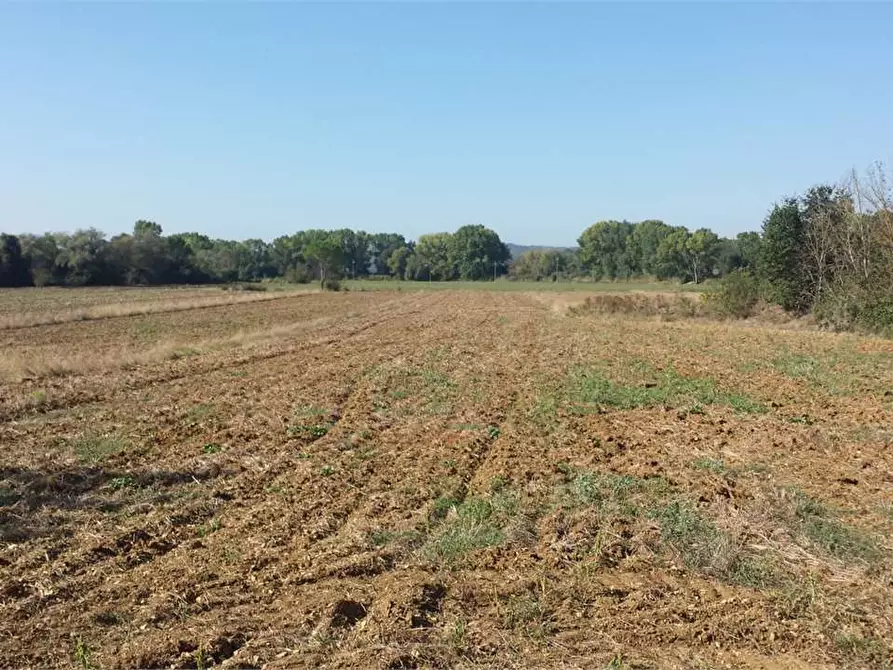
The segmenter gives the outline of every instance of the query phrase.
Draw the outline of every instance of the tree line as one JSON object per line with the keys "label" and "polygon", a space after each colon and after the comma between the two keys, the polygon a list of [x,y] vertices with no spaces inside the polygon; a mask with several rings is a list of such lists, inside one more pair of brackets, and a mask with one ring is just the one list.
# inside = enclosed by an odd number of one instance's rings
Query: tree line
{"label": "tree line", "polygon": [[655,220],[638,223],[603,221],[590,226],[581,235],[577,250],[532,250],[512,259],[508,248],[495,232],[481,225],[466,225],[451,233],[426,234],[413,241],[395,233],[369,233],[349,229],[300,231],[268,242],[258,239],[239,241],[213,239],[198,233],[163,234],[160,224],[139,219],[131,232],[109,238],[94,228],[74,232],[0,236],[0,286],[93,285],[137,285],[226,282],[247,282],[279,277],[297,283],[376,275],[416,281],[486,280],[508,275],[510,279],[532,280],[579,279],[627,279],[638,276],[699,282],[706,277],[723,276],[735,268],[752,266],[760,238],[758,233],[743,233],[734,239],[721,238],[707,228],[693,232]]}
{"label": "tree line", "polygon": [[706,227],[692,232],[682,226],[671,226],[659,220],[648,220],[637,223],[610,220],[597,222],[584,231],[578,241],[578,248],[571,250],[534,250],[524,253],[512,263],[509,274],[519,279],[531,280],[583,278],[616,280],[642,277],[698,283],[707,278],[724,276],[734,269],[754,266],[759,253],[760,235],[754,232],[741,233],[735,238],[721,238]]}
{"label": "tree line", "polygon": [[279,277],[292,282],[327,281],[343,277],[358,278],[379,275],[415,280],[482,280],[506,274],[511,254],[495,232],[480,225],[463,226],[454,232],[423,235],[413,242],[396,233],[369,233],[351,230],[307,230],[279,237],[269,243],[259,239],[240,241],[213,239],[198,233],[164,235],[160,224],[139,219],[131,232],[108,238],[96,229],[38,235],[0,235],[0,287],[35,286],[137,285],[228,282],[247,282]]}
{"label": "tree line", "polygon": [[329,281],[342,277],[363,278],[371,275],[421,281],[484,280],[500,277],[523,280],[618,280],[643,276],[699,283],[708,278],[723,278],[720,296],[732,314],[745,315],[760,301],[775,303],[794,313],[814,312],[821,322],[840,327],[893,328],[893,190],[881,164],[861,176],[854,171],[838,184],[818,184],[802,195],[788,197],[773,205],[758,232],[746,232],[724,239],[705,227],[694,231],[657,220],[596,222],[581,233],[576,249],[531,250],[512,260],[509,250],[495,232],[481,225],[466,225],[451,233],[426,234],[413,241],[399,234],[341,230],[305,230],[267,242],[259,239],[240,241],[213,239],[198,233],[163,234],[162,227],[151,221],[137,220],[132,232],[108,238],[96,229],[38,235],[0,235],[0,286],[194,283],[252,281],[280,277],[292,282]]}
{"label": "tree line", "polygon": [[732,277],[738,294],[775,303],[794,313],[813,313],[821,323],[837,328],[865,327],[872,330],[889,331],[893,326],[893,189],[882,165],[877,163],[862,176],[854,170],[841,183],[816,185],[802,195],[789,197],[774,205],[763,224],[761,252],[755,272]]}

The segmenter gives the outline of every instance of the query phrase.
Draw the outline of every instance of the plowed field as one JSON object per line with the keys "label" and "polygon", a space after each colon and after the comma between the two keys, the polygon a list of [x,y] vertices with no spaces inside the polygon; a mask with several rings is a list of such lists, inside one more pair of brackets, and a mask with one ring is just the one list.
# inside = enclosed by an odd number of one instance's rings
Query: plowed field
{"label": "plowed field", "polygon": [[528,668],[884,668],[893,662],[893,343],[877,339],[753,324],[568,313],[579,294],[384,291],[371,293],[285,295],[267,300],[0,330],[4,377],[0,393],[0,667]]}

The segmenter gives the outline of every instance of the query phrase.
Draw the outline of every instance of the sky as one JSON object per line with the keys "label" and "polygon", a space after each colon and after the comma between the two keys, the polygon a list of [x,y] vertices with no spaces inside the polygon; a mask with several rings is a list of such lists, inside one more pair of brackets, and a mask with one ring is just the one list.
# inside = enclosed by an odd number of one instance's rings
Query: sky
{"label": "sky", "polygon": [[817,183],[840,180],[848,170],[893,159],[892,4],[386,3],[54,3],[0,4],[0,230],[13,233],[69,230],[92,226],[111,234],[130,230],[135,219],[154,219],[169,233],[197,230],[213,237],[270,239],[305,228],[351,228],[416,236],[480,222],[516,244],[572,245],[587,226],[599,220],[660,218],[670,224],[711,228],[724,236],[757,229],[773,202]]}

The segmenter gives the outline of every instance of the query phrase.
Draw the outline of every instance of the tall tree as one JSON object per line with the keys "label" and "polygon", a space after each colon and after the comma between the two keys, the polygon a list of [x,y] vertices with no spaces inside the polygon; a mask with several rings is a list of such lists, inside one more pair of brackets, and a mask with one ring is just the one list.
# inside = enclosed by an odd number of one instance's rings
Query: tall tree
{"label": "tall tree", "polygon": [[109,244],[102,233],[94,228],[77,230],[72,236],[61,234],[56,237],[60,248],[59,263],[65,270],[65,283],[76,285],[92,285],[108,283],[115,283],[115,278],[109,276],[106,252]]}
{"label": "tall tree", "polygon": [[0,286],[6,287],[27,286],[30,282],[27,263],[23,257],[20,243],[17,236],[5,234],[0,234]]}
{"label": "tall tree", "polygon": [[627,247],[627,242],[633,231],[633,224],[628,222],[610,221],[601,221],[587,228],[578,240],[581,263],[597,280],[604,277],[614,280],[620,277],[627,278],[633,274],[636,262],[632,249]]}
{"label": "tall tree", "polygon": [[53,234],[48,233],[40,236],[30,235],[23,235],[19,238],[24,260],[30,268],[31,280],[35,286],[43,286],[64,282],[64,270],[59,267],[57,260],[59,253],[59,249],[56,238]]}
{"label": "tall tree", "polygon": [[658,249],[662,240],[673,231],[672,227],[659,220],[645,220],[635,225],[627,243],[632,255],[636,258],[637,271],[660,278],[660,266],[657,259]]}
{"label": "tall tree", "polygon": [[370,271],[379,274],[388,274],[390,266],[388,262],[390,255],[400,248],[407,246],[407,242],[403,235],[391,233],[379,233],[368,236],[368,251],[370,259]]}
{"label": "tall tree", "polygon": [[325,289],[327,280],[336,276],[343,266],[345,256],[341,241],[337,233],[331,233],[324,231],[310,231],[314,234],[310,236],[304,250],[305,257],[315,265],[318,272],[321,288]]}
{"label": "tall tree", "polygon": [[788,310],[803,311],[811,306],[810,292],[805,273],[804,252],[806,244],[806,231],[798,202],[795,198],[788,198],[780,204],[776,204],[765,219],[763,225],[762,244],[758,268],[761,275],[769,285],[772,299]]}
{"label": "tall tree", "polygon": [[756,269],[760,256],[762,243],[762,239],[759,233],[755,232],[743,232],[738,234],[736,238],[741,266],[746,269]]}
{"label": "tall tree", "polygon": [[462,280],[479,280],[505,273],[511,255],[508,248],[494,231],[478,224],[462,226],[450,237],[448,252],[450,264]]}
{"label": "tall tree", "polygon": [[456,275],[455,268],[451,261],[452,233],[435,233],[420,236],[411,255],[407,260],[407,271],[408,278],[440,281],[454,279]]}
{"label": "tall tree", "polygon": [[412,249],[408,246],[403,246],[393,251],[388,258],[388,269],[390,274],[400,279],[404,278],[406,271],[408,260],[412,254]]}

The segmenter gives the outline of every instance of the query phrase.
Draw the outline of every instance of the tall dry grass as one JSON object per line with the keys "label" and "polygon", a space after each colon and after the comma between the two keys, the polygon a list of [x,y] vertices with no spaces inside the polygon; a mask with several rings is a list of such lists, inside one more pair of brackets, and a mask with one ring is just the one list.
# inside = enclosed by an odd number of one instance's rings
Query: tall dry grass
{"label": "tall dry grass", "polygon": [[173,339],[159,343],[149,348],[135,348],[125,347],[90,356],[57,353],[37,355],[17,352],[11,352],[0,360],[0,380],[11,382],[124,370],[129,370],[166,361],[192,357],[216,351],[240,349],[272,343],[296,332],[314,328],[332,321],[335,317],[322,317],[316,319],[260,330],[242,331],[226,337],[189,341]]}
{"label": "tall dry grass", "polygon": [[572,315],[584,315],[588,314],[605,315],[620,314],[624,315],[657,316],[668,318],[679,317],[695,317],[708,315],[710,311],[699,294],[691,295],[685,294],[647,293],[605,294],[588,296],[582,303],[570,306],[567,312]]}
{"label": "tall dry grass", "polygon": [[81,321],[97,320],[140,315],[175,312],[253,302],[258,302],[281,299],[293,296],[300,292],[284,292],[272,294],[229,295],[205,298],[151,302],[128,302],[98,305],[41,312],[26,311],[0,316],[0,330],[6,330]]}

